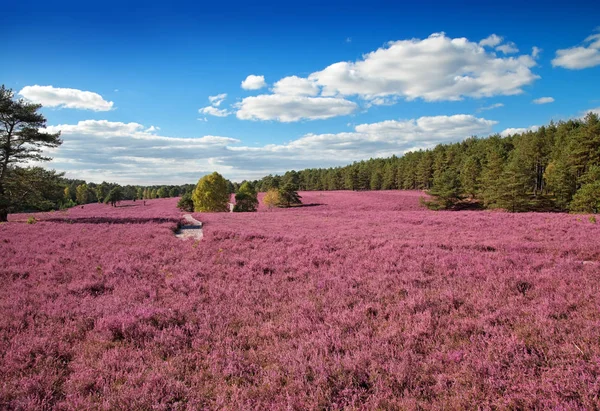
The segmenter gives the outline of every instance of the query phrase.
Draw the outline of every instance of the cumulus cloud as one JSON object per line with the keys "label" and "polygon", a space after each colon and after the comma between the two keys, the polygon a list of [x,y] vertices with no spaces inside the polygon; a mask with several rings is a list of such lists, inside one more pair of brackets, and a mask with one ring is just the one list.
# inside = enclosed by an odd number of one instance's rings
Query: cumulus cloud
{"label": "cumulus cloud", "polygon": [[298,96],[315,96],[319,94],[319,89],[316,83],[308,79],[295,76],[290,76],[282,79],[275,83],[273,87],[273,92],[276,94]]}
{"label": "cumulus cloud", "polygon": [[129,184],[178,184],[195,181],[204,174],[217,170],[228,178],[236,180],[259,178],[267,174],[283,172],[290,169],[297,169],[345,165],[357,160],[402,154],[407,151],[433,147],[436,143],[459,141],[471,135],[488,135],[497,122],[468,115],[424,117],[404,120],[392,120],[375,123],[357,125],[353,131],[327,134],[308,134],[284,144],[270,144],[262,146],[244,146],[239,139],[220,136],[205,136],[194,138],[170,137],[151,133],[149,128],[137,123],[112,122],[105,120],[87,120],[72,124],[65,124],[48,127],[49,132],[61,131],[64,142],[62,146],[48,152],[54,159],[50,166],[61,171],[66,171],[68,176],[99,182],[103,180]]}
{"label": "cumulus cloud", "polygon": [[582,45],[564,49],[560,49],[556,51],[556,56],[552,61],[552,65],[555,67],[561,67],[575,70],[593,67],[599,65],[600,65],[600,33],[599,33],[588,36],[584,41]]}
{"label": "cumulus cloud", "polygon": [[499,36],[495,34],[493,34],[479,42],[479,45],[483,47],[486,46],[490,47],[494,47],[498,45],[503,42],[503,37]]}
{"label": "cumulus cloud", "polygon": [[327,119],[332,117],[350,114],[355,111],[358,107],[356,103],[341,98],[327,97],[312,97],[293,95],[270,94],[244,98],[237,106],[237,118],[244,120],[276,120],[282,122],[293,122],[303,120]]}
{"label": "cumulus cloud", "polygon": [[24,87],[18,94],[35,103],[41,104],[46,107],[52,107],[78,109],[83,109],[97,111],[110,111],[113,107],[114,102],[104,100],[101,95],[90,91],[85,91],[69,88],[58,88],[51,86],[44,86],[35,85]]}
{"label": "cumulus cloud", "polygon": [[242,81],[241,86],[243,89],[248,90],[257,90],[265,87],[266,85],[265,79],[263,75],[249,75],[246,79]]}
{"label": "cumulus cloud", "polygon": [[507,128],[500,132],[500,135],[504,137],[511,135],[524,133],[530,131],[537,131],[540,127],[536,125],[525,128]]}
{"label": "cumulus cloud", "polygon": [[[469,97],[478,98],[499,95],[515,95],[523,92],[523,87],[532,83],[539,77],[530,70],[537,64],[531,55],[524,55],[513,57],[498,57],[495,53],[486,51],[481,44],[472,42],[465,38],[449,38],[443,33],[436,33],[423,40],[417,39],[390,42],[387,46],[367,54],[361,60],[354,62],[337,62],[307,77],[322,87],[322,96],[349,96],[356,95],[367,100],[388,96],[399,96],[411,100],[419,98],[428,101],[454,101]],[[492,36],[482,41],[484,45],[498,44],[501,38]]]}
{"label": "cumulus cloud", "polygon": [[554,102],[556,100],[552,97],[540,97],[542,98],[534,99],[532,102],[539,105],[542,104],[546,104]]}
{"label": "cumulus cloud", "polygon": [[[495,49],[504,53],[505,54],[513,54],[519,52],[519,50],[513,42],[510,42],[496,47]],[[533,57],[533,53],[532,51],[532,55]]]}

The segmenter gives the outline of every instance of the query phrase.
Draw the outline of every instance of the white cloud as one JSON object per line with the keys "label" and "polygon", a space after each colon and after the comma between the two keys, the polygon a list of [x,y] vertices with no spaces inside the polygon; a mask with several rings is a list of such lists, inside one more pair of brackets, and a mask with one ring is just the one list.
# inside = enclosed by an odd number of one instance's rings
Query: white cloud
{"label": "white cloud", "polygon": [[[519,52],[519,50],[513,42],[510,42],[496,47],[495,49],[504,53],[505,54],[513,54]],[[533,51],[532,54],[533,56]]]}
{"label": "white cloud", "polygon": [[473,135],[487,135],[497,122],[468,115],[425,117],[406,120],[392,120],[369,124],[358,125],[350,132],[326,134],[308,134],[284,144],[270,144],[262,146],[242,145],[240,141],[234,138],[210,135],[197,138],[168,137],[149,133],[149,128],[137,123],[112,122],[105,120],[89,120],[48,127],[49,132],[62,131],[63,146],[48,151],[54,158],[50,167],[67,172],[67,176],[81,178],[94,182],[113,181],[123,184],[178,184],[195,181],[207,172],[218,171],[228,178],[236,180],[259,178],[270,173],[277,173],[292,169],[345,165],[357,160],[401,154],[407,151],[433,147],[436,143],[458,141]]}
{"label": "white cloud", "polygon": [[533,102],[534,104],[538,104],[538,105],[542,104],[546,104],[554,102],[556,100],[552,97],[540,97],[542,98],[534,99]]}
{"label": "white cloud", "polygon": [[231,112],[226,109],[219,109],[216,107],[212,106],[208,106],[198,110],[200,114],[205,114],[218,117],[226,117],[232,114],[232,112]]}
{"label": "white cloud", "polygon": [[258,147],[233,146],[228,149],[238,154],[237,162],[253,161],[259,164],[281,164],[280,168],[275,168],[271,171],[284,171],[291,168],[298,169],[309,167],[322,167],[349,164],[354,161],[376,157],[384,157],[394,155],[401,155],[407,151],[433,147],[438,143],[458,141],[470,136],[489,134],[496,122],[468,115],[455,115],[451,116],[437,116],[406,120],[392,120],[376,123],[356,125],[354,131],[328,134],[309,134],[286,144],[274,144]]}
{"label": "white cloud", "polygon": [[[443,33],[436,33],[423,40],[416,39],[391,42],[385,47],[364,55],[363,59],[355,62],[341,62],[335,63],[318,72],[312,73],[308,78],[323,88],[322,96],[348,96],[357,95],[365,99],[389,96],[399,96],[411,100],[419,98],[428,101],[460,100],[465,97],[479,98],[500,95],[515,95],[523,92],[523,87],[532,83],[540,77],[530,71],[537,64],[529,54],[516,57],[498,57],[495,53],[486,51],[482,46],[465,38],[449,38]],[[497,39],[491,37],[482,41],[486,45],[497,44]]]}
{"label": "white cloud", "polygon": [[272,91],[276,94],[298,96],[315,96],[319,94],[319,89],[316,83],[308,79],[295,76],[288,76],[290,77],[285,77],[274,84]]}
{"label": "white cloud", "polygon": [[524,133],[530,131],[537,131],[540,127],[536,125],[525,128],[508,128],[500,132],[500,135],[505,137],[511,135]]}
{"label": "white cloud", "polygon": [[[208,98],[211,105],[206,107],[200,108],[198,113],[219,117],[226,117],[234,113],[226,109],[218,109],[222,102],[226,99],[227,95],[226,93],[222,93],[214,96],[209,96]],[[208,121],[205,117],[203,121]]]}
{"label": "white cloud", "polygon": [[110,111],[113,107],[113,102],[104,100],[101,95],[93,92],[67,88],[56,88],[52,86],[44,86],[35,85],[24,87],[18,94],[35,103],[39,103],[46,107],[53,107],[79,109],[84,109],[96,111]]}
{"label": "white cloud", "polygon": [[600,33],[596,33],[586,38],[583,45],[564,49],[560,49],[556,51],[556,56],[552,61],[552,65],[555,67],[561,67],[575,70],[593,67],[599,65],[600,65]]}
{"label": "white cloud", "polygon": [[263,75],[257,76],[259,75],[250,75],[241,83],[241,87],[246,90],[257,90],[265,87],[266,85],[265,79]]}
{"label": "white cloud", "polygon": [[358,107],[356,103],[340,98],[326,97],[309,97],[305,96],[273,94],[271,95],[262,95],[244,98],[238,105],[237,118],[244,120],[276,120],[282,122],[294,122],[306,119],[308,120],[325,119],[337,116],[352,114]]}
{"label": "white cloud", "polygon": [[591,112],[597,114],[599,117],[600,115],[600,107],[595,107],[597,108],[586,109],[588,110],[582,111],[579,115],[579,119],[583,120],[586,116],[587,114]]}
{"label": "white cloud", "polygon": [[489,106],[481,107],[476,110],[478,112],[486,111],[498,108],[504,107],[504,104],[502,103],[496,103]]}
{"label": "white cloud", "polygon": [[495,34],[493,34],[479,42],[479,45],[483,47],[483,46],[494,47],[498,45],[503,42],[503,37],[499,36]]}
{"label": "white cloud", "polygon": [[541,48],[534,46],[532,49],[532,57],[536,59],[543,50]]}
{"label": "white cloud", "polygon": [[214,96],[209,96],[208,98],[211,104],[212,105],[216,107],[220,106],[221,103],[226,99],[227,95],[226,93],[222,93]]}

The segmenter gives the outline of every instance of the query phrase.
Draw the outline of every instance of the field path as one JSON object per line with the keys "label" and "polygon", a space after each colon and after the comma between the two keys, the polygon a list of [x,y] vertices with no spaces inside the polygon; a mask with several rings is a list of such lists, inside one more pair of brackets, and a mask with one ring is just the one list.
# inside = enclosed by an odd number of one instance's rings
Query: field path
{"label": "field path", "polygon": [[195,219],[189,214],[185,214],[183,217],[189,224],[181,226],[181,228],[176,232],[175,236],[181,239],[193,238],[198,239],[202,239],[203,237],[202,222]]}

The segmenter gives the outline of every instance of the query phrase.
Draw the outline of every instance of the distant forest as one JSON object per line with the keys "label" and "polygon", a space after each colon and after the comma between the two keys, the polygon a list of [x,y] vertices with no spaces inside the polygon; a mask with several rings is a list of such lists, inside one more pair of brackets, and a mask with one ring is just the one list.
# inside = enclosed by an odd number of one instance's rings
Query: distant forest
{"label": "distant forest", "polygon": [[409,152],[402,156],[356,162],[344,167],[307,169],[299,171],[290,171],[281,176],[270,175],[254,182],[255,188],[261,192],[288,183],[296,185],[299,190],[428,190],[435,200],[427,203],[431,208],[448,209],[468,206],[484,208],[502,208],[511,211],[573,211],[597,213],[600,208],[600,121],[598,115],[590,113],[583,119],[554,122],[537,130],[503,137],[497,134],[484,138],[471,137],[461,142],[450,144],[439,144],[434,149]]}
{"label": "distant forest", "polygon": [[[434,149],[409,152],[402,156],[356,162],[344,167],[307,169],[299,171],[289,171],[282,175],[269,175],[259,180],[248,181],[256,191],[263,192],[289,184],[299,191],[339,190],[426,190],[434,199],[424,203],[433,209],[500,208],[510,211],[568,211],[594,213],[600,212],[600,120],[597,114],[589,113],[585,118],[552,123],[537,130],[503,137],[497,134],[484,138],[472,137],[457,143],[437,145]],[[81,180],[64,178],[62,174],[39,167],[26,169],[13,167],[14,181],[24,180],[23,187],[34,187],[37,194],[16,202],[9,208],[11,212],[60,209],[96,202],[115,204],[122,200],[141,200],[182,196],[193,191],[197,184],[143,186],[108,183],[94,184]],[[237,192],[241,184],[227,180],[229,193]]]}

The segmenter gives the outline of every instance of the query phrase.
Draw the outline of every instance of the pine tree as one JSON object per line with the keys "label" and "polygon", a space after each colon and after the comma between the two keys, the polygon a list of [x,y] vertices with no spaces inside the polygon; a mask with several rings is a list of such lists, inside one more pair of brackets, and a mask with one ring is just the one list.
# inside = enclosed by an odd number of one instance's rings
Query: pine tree
{"label": "pine tree", "polygon": [[504,169],[497,183],[497,194],[496,205],[501,208],[504,208],[511,212],[524,211],[527,207],[529,203],[528,191],[531,183],[531,178],[530,173],[519,152],[512,152],[508,163]]}
{"label": "pine tree", "polygon": [[435,198],[431,201],[426,201],[425,203],[429,208],[438,210],[441,209],[450,209],[456,205],[462,198],[462,190],[459,177],[455,170],[449,168],[437,174],[437,175],[434,179],[432,187],[428,194]]}
{"label": "pine tree", "polygon": [[471,198],[474,198],[479,190],[479,182],[481,171],[481,166],[478,160],[473,156],[469,156],[464,162],[460,173],[460,177],[461,183],[463,190],[471,196]]}
{"label": "pine tree", "polygon": [[[39,131],[46,126],[46,118],[38,112],[42,106],[37,104],[28,103],[23,100],[14,100],[14,92],[3,85],[0,88],[0,222],[5,222],[11,209],[19,206],[19,198],[14,198],[6,188],[9,183],[8,179],[12,175],[18,175],[11,172],[11,168],[16,164],[31,161],[47,161],[51,159],[43,154],[43,148],[52,148],[57,147],[61,144],[60,133],[47,133]],[[40,176],[39,173],[20,173],[22,177],[32,175]],[[10,183],[14,193],[17,180]],[[22,181],[26,186],[28,181]],[[34,186],[33,182],[29,185]]]}

